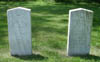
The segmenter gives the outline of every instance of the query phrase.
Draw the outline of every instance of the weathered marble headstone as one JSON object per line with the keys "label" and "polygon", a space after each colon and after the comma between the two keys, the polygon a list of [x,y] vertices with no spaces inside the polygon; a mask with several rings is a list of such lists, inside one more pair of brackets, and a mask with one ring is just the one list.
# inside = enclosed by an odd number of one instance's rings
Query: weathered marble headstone
{"label": "weathered marble headstone", "polygon": [[31,32],[31,18],[30,14],[31,10],[26,8],[18,7],[16,8],[10,9],[7,11],[8,25],[9,40],[10,47],[11,55],[20,55],[18,56],[25,55],[31,55],[32,53],[32,47]]}
{"label": "weathered marble headstone", "polygon": [[90,48],[91,34],[92,21],[93,17],[93,11],[81,8],[77,8],[79,9],[74,9],[69,11],[69,21],[68,30],[68,34],[67,49],[67,55],[70,56],[85,55],[89,54]]}

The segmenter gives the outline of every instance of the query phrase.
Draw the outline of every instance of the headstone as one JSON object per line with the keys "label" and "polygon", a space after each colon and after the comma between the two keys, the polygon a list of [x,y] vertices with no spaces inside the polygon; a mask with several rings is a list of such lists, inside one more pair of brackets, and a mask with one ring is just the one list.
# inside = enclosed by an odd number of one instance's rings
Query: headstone
{"label": "headstone", "polygon": [[91,35],[92,19],[93,19],[93,11],[81,8],[77,8],[79,9],[74,9],[69,11],[69,21],[68,30],[68,34],[67,49],[67,55],[70,56],[86,55],[88,55],[90,51],[90,47]]}
{"label": "headstone", "polygon": [[31,18],[30,14],[31,10],[26,8],[18,7],[16,8],[10,9],[7,11],[8,25],[9,40],[10,48],[11,55],[20,55],[18,56],[25,55],[31,55],[32,53],[32,47],[31,32]]}

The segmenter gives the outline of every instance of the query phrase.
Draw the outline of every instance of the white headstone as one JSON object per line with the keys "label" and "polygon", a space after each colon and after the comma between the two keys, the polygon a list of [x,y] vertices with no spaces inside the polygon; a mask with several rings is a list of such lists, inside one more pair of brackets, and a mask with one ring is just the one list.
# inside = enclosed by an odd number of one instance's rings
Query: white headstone
{"label": "white headstone", "polygon": [[92,21],[93,17],[93,12],[90,10],[85,9],[81,8],[77,8],[79,9],[74,9],[69,11],[69,21],[68,30],[68,34],[67,49],[67,55],[70,56],[85,55],[89,54],[90,48],[91,34]]}
{"label": "white headstone", "polygon": [[11,55],[21,55],[19,56],[24,55],[31,55],[32,53],[32,47],[31,32],[31,18],[30,14],[31,10],[26,8],[18,7],[17,8],[11,9],[10,9],[7,11],[8,25],[9,41],[10,47]]}

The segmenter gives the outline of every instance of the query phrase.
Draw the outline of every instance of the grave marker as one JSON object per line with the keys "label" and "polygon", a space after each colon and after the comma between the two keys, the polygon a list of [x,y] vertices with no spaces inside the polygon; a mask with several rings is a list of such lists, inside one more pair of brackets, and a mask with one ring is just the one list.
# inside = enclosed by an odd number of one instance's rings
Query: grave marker
{"label": "grave marker", "polygon": [[81,8],[77,8],[79,9],[74,9],[69,11],[69,21],[68,30],[68,34],[67,49],[67,55],[70,56],[85,55],[89,54],[90,50],[90,46],[91,36],[91,31],[93,16],[93,11]]}
{"label": "grave marker", "polygon": [[31,32],[31,18],[30,14],[31,10],[26,8],[18,7],[16,8],[10,9],[7,11],[8,25],[9,40],[10,47],[11,55],[20,55],[18,56],[25,55],[31,55],[32,53],[32,47]]}

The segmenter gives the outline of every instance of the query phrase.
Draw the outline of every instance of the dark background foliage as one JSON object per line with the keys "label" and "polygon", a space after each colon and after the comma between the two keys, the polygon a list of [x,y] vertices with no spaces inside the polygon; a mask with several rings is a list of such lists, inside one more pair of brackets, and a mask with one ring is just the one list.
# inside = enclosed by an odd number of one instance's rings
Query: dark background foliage
{"label": "dark background foliage", "polygon": [[[100,3],[100,0],[42,0],[43,1],[49,1],[47,2],[52,1],[65,3],[70,3],[68,2],[73,3],[85,2],[89,3],[93,2]],[[0,0],[1,1],[31,1],[29,0]],[[39,1],[37,0],[30,0],[33,1]],[[40,0],[38,0],[40,1],[42,1]]]}

